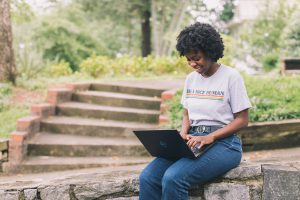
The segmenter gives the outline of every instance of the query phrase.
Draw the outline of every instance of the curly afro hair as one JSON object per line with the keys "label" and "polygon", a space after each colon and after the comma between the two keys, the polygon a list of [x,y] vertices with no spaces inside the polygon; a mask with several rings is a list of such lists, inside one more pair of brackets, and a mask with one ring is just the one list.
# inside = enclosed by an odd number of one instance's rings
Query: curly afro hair
{"label": "curly afro hair", "polygon": [[215,63],[219,59],[223,57],[224,45],[222,39],[220,35],[211,25],[204,23],[196,22],[196,23],[184,28],[180,33],[177,38],[177,43],[176,48],[177,50],[180,54],[180,56],[183,56],[192,51],[199,52],[200,50],[204,53],[206,57],[214,61]]}

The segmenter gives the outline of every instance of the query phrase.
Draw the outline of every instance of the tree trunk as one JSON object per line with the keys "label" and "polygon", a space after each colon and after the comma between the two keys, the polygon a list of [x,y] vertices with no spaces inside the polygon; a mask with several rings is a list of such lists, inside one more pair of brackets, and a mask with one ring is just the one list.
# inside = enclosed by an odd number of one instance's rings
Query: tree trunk
{"label": "tree trunk", "polygon": [[10,9],[10,4],[9,0],[0,0],[0,53],[0,82],[9,81],[13,83],[14,85],[16,82],[16,69],[14,53],[12,45],[12,30],[11,26]]}
{"label": "tree trunk", "polygon": [[187,6],[189,2],[188,0],[178,0],[178,4],[176,9],[175,10],[170,24],[167,31],[165,33],[162,49],[162,55],[170,56],[175,45],[174,45],[176,42],[176,36],[183,19],[184,14]]}
{"label": "tree trunk", "polygon": [[152,0],[151,2],[151,6],[152,22],[153,40],[153,52],[155,56],[159,56],[160,51],[159,46],[159,42],[160,38],[159,37],[159,33],[157,21],[157,13],[156,0]]}
{"label": "tree trunk", "polygon": [[177,23],[175,25],[174,29],[171,31],[176,34],[175,35],[169,44],[169,45],[166,51],[167,52],[167,56],[171,56],[173,50],[174,50],[176,42],[176,35],[177,35],[181,24],[183,20],[185,11],[188,4],[188,1],[186,0],[182,0],[180,8],[181,6],[180,14],[176,13],[177,16],[178,14]]}
{"label": "tree trunk", "polygon": [[[150,9],[152,8],[147,8],[149,9],[144,9],[142,13],[142,22],[141,26],[142,32],[142,56],[145,57],[151,54],[151,32],[150,21],[151,13]],[[144,0],[145,4],[146,5],[150,5],[150,0]]]}

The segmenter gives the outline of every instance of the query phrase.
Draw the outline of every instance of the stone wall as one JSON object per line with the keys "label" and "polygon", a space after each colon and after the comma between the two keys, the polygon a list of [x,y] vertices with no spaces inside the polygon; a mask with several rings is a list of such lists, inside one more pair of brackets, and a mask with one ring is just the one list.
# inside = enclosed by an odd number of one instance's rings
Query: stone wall
{"label": "stone wall", "polygon": [[[31,200],[35,199],[44,200],[73,200],[110,199],[121,200],[138,199],[138,194],[139,190],[138,183],[138,176],[143,167],[133,168],[124,170],[120,168],[113,169],[109,172],[87,173],[79,175],[68,176],[53,180],[47,181],[20,181],[0,184],[0,200]],[[219,199],[228,200],[299,200],[300,188],[300,162],[288,163],[279,165],[271,164],[249,163],[243,162],[240,166],[228,172],[222,177],[204,185],[194,186],[189,192],[191,200],[215,200]]]}

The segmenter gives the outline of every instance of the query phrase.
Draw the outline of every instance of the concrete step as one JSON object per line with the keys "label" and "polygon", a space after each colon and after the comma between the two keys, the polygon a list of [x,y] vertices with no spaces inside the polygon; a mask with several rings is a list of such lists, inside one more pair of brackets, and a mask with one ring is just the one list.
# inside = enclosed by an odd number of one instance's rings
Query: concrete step
{"label": "concrete step", "polygon": [[154,158],[150,157],[120,157],[116,156],[112,157],[64,157],[42,156],[31,156],[26,158],[22,163],[19,168],[22,173],[35,173],[55,171],[70,170],[87,168],[91,168],[123,166],[127,166],[139,164],[144,164],[149,162]]}
{"label": "concrete step", "polygon": [[146,123],[153,123],[157,124],[158,122],[160,112],[155,110],[140,109],[128,108],[115,107],[107,106],[103,106],[92,104],[73,102],[67,102],[57,105],[57,111],[58,115],[73,116],[77,116],[91,118],[97,118],[109,120],[126,121],[132,121]]}
{"label": "concrete step", "polygon": [[103,91],[119,93],[123,93],[136,95],[145,96],[156,97],[160,97],[162,92],[166,89],[164,89],[152,88],[148,86],[149,87],[143,86],[139,86],[135,85],[135,86],[126,84],[118,83],[111,84],[101,83],[92,83],[90,89],[90,90]]}
{"label": "concrete step", "polygon": [[136,95],[125,94],[119,93],[106,92],[94,91],[80,91],[82,92],[77,92],[73,95],[72,100],[87,103],[102,105],[119,107],[123,107],[138,108],[144,109],[159,110],[160,108],[161,99],[157,97],[151,97]]}
{"label": "concrete step", "polygon": [[131,130],[138,129],[159,129],[158,125],[141,123],[131,122],[125,122],[108,120],[104,120],[87,118],[73,117],[68,117],[54,116],[48,118],[41,121],[41,130],[44,132],[60,133],[64,134],[79,135],[91,136],[110,137],[120,137],[118,138],[127,137],[136,137]]}
{"label": "concrete step", "polygon": [[149,154],[137,138],[105,138],[85,136],[70,135],[60,134],[55,134],[44,132],[40,132],[35,135],[28,143],[28,156],[61,156],[80,157],[103,156],[149,156]]}

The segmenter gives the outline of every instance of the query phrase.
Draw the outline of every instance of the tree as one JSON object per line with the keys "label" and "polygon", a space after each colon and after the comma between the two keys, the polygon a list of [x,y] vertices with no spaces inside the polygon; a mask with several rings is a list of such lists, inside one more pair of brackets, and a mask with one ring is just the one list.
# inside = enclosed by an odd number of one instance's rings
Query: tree
{"label": "tree", "polygon": [[[122,26],[128,30],[128,35],[127,39],[129,47],[132,43],[132,38],[140,41],[141,51],[143,56],[147,56],[153,51],[154,55],[170,55],[175,48],[176,36],[182,27],[182,22],[186,20],[186,9],[190,2],[190,0],[177,0],[173,1],[163,0],[125,0],[121,3],[117,0],[105,1],[83,0],[76,0],[81,4],[82,4],[87,14],[99,20],[109,18],[115,23],[115,27]],[[140,33],[137,33],[137,26],[140,30]],[[151,48],[152,44],[152,41],[154,48]],[[125,33],[120,32],[120,35]]]}
{"label": "tree", "polygon": [[14,53],[12,45],[12,30],[11,25],[10,8],[10,4],[9,0],[0,0],[0,21],[1,19],[0,26],[0,81],[9,81],[13,83],[14,84],[16,84],[16,69]]}
{"label": "tree", "polygon": [[145,4],[144,9],[143,7],[141,11],[142,19],[141,25],[142,41],[142,47],[141,45],[142,52],[142,56],[145,57],[151,54],[151,30],[150,19],[151,17],[150,0],[143,0],[144,6]]}
{"label": "tree", "polygon": [[299,9],[295,11],[290,20],[288,25],[286,27],[283,32],[282,38],[282,42],[281,46],[282,52],[281,52],[283,56],[288,57],[300,57],[300,24],[299,20],[300,16],[300,9]]}

